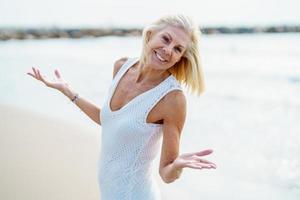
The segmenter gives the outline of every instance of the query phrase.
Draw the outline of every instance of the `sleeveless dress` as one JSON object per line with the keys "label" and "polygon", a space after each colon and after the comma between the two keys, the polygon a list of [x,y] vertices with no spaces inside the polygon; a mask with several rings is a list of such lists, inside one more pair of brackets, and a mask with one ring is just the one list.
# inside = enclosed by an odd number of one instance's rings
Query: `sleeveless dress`
{"label": "sleeveless dress", "polygon": [[152,163],[160,148],[162,135],[162,124],[148,123],[146,121],[147,117],[152,108],[169,92],[175,90],[182,90],[180,85],[172,74],[160,83],[160,84],[149,90],[135,97],[120,109],[115,111],[111,110],[110,105],[111,99],[119,82],[122,77],[128,70],[132,66],[138,61],[138,58],[129,58],[122,66],[114,78],[110,87],[102,108],[100,114],[102,128],[100,154],[98,162],[98,181],[100,189],[100,194],[101,200],[160,200],[160,194],[159,190],[152,174],[153,170],[158,170],[158,167],[153,168]]}

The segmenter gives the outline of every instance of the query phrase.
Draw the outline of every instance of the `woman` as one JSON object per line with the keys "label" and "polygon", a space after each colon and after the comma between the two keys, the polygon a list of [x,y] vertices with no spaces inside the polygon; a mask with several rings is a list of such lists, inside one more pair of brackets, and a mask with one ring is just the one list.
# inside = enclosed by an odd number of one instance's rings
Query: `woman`
{"label": "woman", "polygon": [[210,154],[213,150],[207,150],[179,155],[180,134],[183,128],[186,116],[186,100],[180,84],[185,84],[190,90],[200,94],[204,89],[203,75],[200,63],[198,48],[198,40],[199,30],[188,17],[181,15],[163,17],[143,30],[143,48],[140,58],[122,58],[116,61],[114,65],[112,85],[101,109],[79,95],[64,81],[59,72],[55,69],[56,81],[50,81],[40,73],[39,69],[33,68],[33,73],[27,73],[50,87],[58,90],[64,94],[95,122],[102,126],[101,153],[99,161],[99,183],[102,200],[124,200],[128,199],[145,200],[160,199],[158,189],[152,175],[152,162],[159,150],[160,138],[162,142],[159,173],[164,183],[170,183],[179,178],[183,168],[204,169],[216,168],[215,164],[201,157]]}

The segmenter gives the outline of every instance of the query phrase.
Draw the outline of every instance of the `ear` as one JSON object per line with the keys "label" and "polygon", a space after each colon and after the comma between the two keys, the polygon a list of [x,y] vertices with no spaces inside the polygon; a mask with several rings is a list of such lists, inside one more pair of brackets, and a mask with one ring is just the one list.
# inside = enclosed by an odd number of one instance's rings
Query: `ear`
{"label": "ear", "polygon": [[150,29],[148,32],[147,30],[146,37],[146,42],[148,43],[150,40],[152,36],[152,32]]}

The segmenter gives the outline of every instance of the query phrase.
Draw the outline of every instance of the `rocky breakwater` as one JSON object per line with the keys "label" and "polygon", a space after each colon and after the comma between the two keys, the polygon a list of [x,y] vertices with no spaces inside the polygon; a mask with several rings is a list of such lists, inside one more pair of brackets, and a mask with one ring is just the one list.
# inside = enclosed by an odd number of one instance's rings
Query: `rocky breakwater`
{"label": "rocky breakwater", "polygon": [[[116,28],[91,28],[89,29],[85,28],[71,29],[49,28],[0,28],[0,40],[4,41],[13,39],[17,40],[32,39],[39,39],[62,38],[89,38],[107,36],[140,36],[142,32],[142,29],[134,28],[136,29]],[[266,27],[259,26],[254,27],[204,27],[200,29],[203,34],[243,34],[266,33],[288,33],[292,32],[296,33],[300,33],[300,26],[264,26]]]}
{"label": "rocky breakwater", "polygon": [[141,30],[139,29],[62,29],[52,28],[48,29],[30,28],[26,29],[10,28],[0,28],[0,40],[7,40],[14,39],[18,40],[31,39],[38,39],[61,38],[79,38],[92,37],[113,36],[132,36],[141,35]]}

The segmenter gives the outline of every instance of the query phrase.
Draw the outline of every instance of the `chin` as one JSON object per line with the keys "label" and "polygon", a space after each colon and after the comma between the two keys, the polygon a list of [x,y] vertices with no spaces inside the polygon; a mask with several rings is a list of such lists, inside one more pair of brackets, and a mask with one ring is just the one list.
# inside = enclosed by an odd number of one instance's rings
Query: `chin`
{"label": "chin", "polygon": [[151,62],[150,66],[152,66],[150,67],[156,70],[167,70],[168,69],[167,64],[161,63],[163,64],[159,63],[158,63],[154,61],[155,62]]}
{"label": "chin", "polygon": [[149,58],[150,63],[149,63],[151,67],[152,68],[158,70],[166,70],[168,67],[168,63],[162,63],[162,62],[157,60],[154,53],[152,53],[150,59]]}

